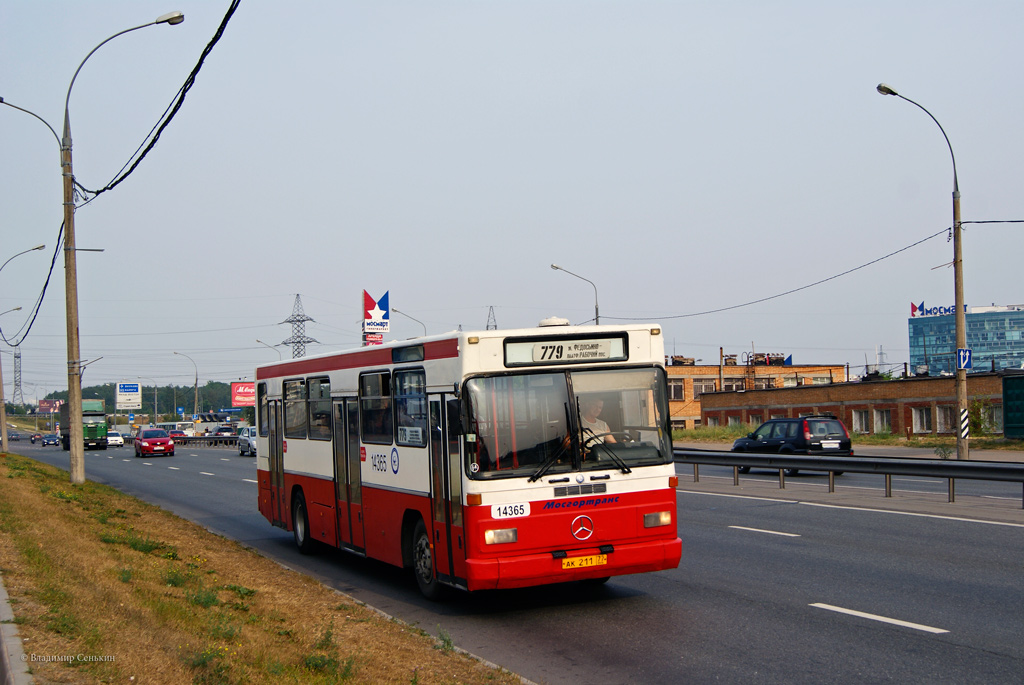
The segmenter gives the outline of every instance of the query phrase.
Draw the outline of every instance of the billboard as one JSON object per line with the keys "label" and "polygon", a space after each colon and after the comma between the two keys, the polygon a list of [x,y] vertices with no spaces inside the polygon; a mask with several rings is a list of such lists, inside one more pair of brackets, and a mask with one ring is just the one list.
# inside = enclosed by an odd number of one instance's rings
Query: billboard
{"label": "billboard", "polygon": [[233,382],[231,385],[231,391],[232,407],[246,407],[255,406],[255,382]]}
{"label": "billboard", "polygon": [[37,411],[41,413],[54,413],[58,412],[60,407],[64,402],[64,400],[56,399],[44,399],[39,401]]}
{"label": "billboard", "polygon": [[363,309],[364,313],[363,328],[363,345],[380,344],[383,340],[383,334],[388,333],[390,324],[389,292],[385,292],[379,300],[374,300],[364,289],[363,294]]}

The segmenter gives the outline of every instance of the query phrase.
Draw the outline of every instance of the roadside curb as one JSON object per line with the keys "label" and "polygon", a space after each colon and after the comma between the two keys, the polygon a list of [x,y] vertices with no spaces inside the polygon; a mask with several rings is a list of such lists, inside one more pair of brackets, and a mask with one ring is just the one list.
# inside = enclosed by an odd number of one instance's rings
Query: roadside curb
{"label": "roadside curb", "polygon": [[28,665],[17,626],[14,622],[14,615],[1,575],[0,578],[0,680],[5,685],[30,685],[35,682],[28,670]]}

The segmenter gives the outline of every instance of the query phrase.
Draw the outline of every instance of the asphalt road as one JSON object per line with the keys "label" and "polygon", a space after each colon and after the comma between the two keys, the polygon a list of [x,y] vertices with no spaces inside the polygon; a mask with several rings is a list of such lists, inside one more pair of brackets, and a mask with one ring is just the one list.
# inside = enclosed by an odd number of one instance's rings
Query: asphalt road
{"label": "asphalt road", "polygon": [[[860,489],[848,475],[837,479],[837,494],[824,493],[825,476],[809,475],[789,479],[781,497],[775,481],[751,473],[737,490],[731,479],[702,470],[700,483],[693,483],[690,467],[680,467],[678,519],[684,554],[678,570],[615,578],[598,589],[569,584],[513,591],[454,595],[442,604],[422,600],[408,572],[329,550],[310,558],[296,553],[290,534],[270,526],[257,512],[254,461],[224,448],[180,450],[176,456],[137,460],[127,447],[86,453],[86,477],[116,487],[247,544],[358,599],[435,634],[443,629],[456,645],[539,683],[620,683],[753,682],[757,683],[890,682],[1021,683],[1024,670],[1024,523],[1017,489],[1015,504],[973,493],[946,505],[944,496],[918,492],[913,482],[900,485],[914,492],[885,501],[874,488]],[[67,468],[68,452],[16,442],[15,451]],[[892,511],[902,501],[911,511]],[[986,521],[971,513],[987,511]]]}

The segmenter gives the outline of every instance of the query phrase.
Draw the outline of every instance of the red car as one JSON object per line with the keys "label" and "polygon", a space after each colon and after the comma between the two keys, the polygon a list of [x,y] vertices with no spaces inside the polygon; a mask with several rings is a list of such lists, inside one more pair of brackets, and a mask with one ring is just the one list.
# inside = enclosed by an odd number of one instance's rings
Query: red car
{"label": "red car", "polygon": [[174,441],[164,429],[144,429],[140,430],[134,441],[135,449],[135,456],[139,457],[147,455],[163,455],[174,456]]}

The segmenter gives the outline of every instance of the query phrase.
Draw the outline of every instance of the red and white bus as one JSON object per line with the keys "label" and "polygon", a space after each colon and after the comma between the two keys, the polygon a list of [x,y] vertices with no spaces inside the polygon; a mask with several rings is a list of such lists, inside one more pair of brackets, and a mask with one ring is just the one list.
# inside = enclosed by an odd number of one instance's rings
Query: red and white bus
{"label": "red and white bus", "polygon": [[681,545],[676,526],[676,478],[670,437],[663,336],[656,325],[602,326],[559,325],[517,330],[457,332],[263,365],[256,369],[259,510],[273,524],[291,531],[303,553],[322,543],[413,570],[421,592],[432,599],[447,585],[469,590],[510,588],[577,580],[602,582],[610,576],[675,568],[681,560]]}

